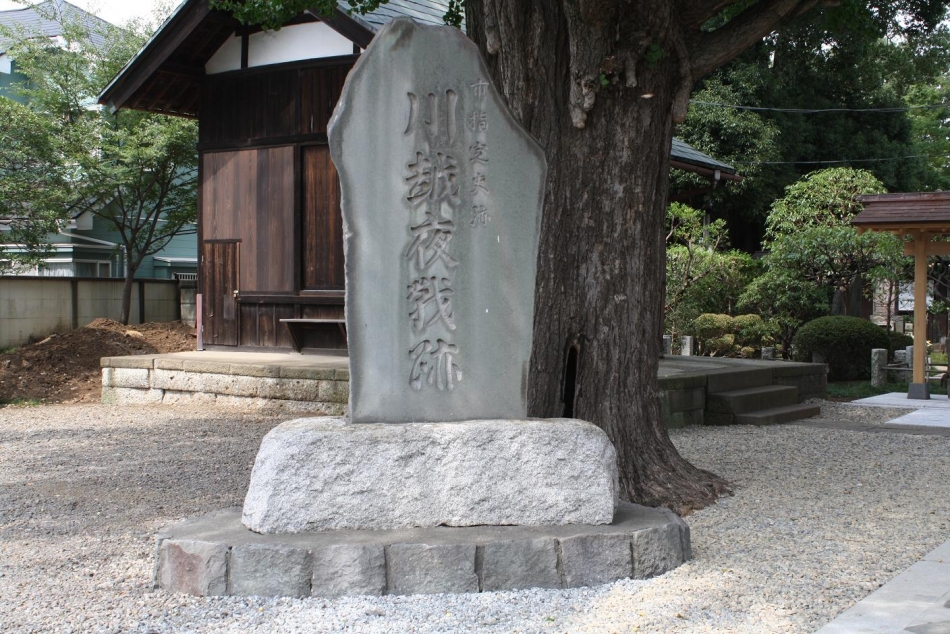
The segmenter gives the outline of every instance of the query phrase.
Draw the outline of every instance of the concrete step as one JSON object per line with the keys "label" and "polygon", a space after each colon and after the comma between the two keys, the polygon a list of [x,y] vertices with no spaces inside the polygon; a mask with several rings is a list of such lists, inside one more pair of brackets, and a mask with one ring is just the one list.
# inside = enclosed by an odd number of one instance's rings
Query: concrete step
{"label": "concrete step", "polygon": [[773,377],[771,368],[766,367],[750,369],[713,371],[707,375],[707,393],[718,393],[755,387],[772,385]]}
{"label": "concrete step", "polygon": [[736,415],[736,424],[764,425],[781,424],[812,417],[820,414],[820,406],[807,404],[795,404]]}
{"label": "concrete step", "polygon": [[771,385],[752,387],[717,393],[712,393],[707,396],[705,409],[710,412],[742,414],[764,409],[797,404],[799,400],[797,387],[793,386]]}

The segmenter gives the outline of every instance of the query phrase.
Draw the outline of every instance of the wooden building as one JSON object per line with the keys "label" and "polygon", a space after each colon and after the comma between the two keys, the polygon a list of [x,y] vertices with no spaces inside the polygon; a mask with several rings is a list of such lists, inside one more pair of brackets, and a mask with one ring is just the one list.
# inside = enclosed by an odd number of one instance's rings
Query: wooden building
{"label": "wooden building", "polygon": [[[326,128],[348,71],[382,25],[397,16],[409,16],[423,23],[441,24],[446,7],[440,0],[392,0],[368,16],[348,16],[344,0],[334,16],[325,19],[307,10],[277,32],[243,27],[227,13],[209,9],[208,0],[186,0],[102,93],[99,102],[112,108],[130,108],[198,119],[200,164],[199,219],[199,292],[203,299],[200,321],[204,347],[234,349],[346,348],[344,330],[335,323],[343,320],[344,286],[342,231],[338,177],[329,156]],[[295,333],[300,339],[294,341],[286,320],[328,320]]]}

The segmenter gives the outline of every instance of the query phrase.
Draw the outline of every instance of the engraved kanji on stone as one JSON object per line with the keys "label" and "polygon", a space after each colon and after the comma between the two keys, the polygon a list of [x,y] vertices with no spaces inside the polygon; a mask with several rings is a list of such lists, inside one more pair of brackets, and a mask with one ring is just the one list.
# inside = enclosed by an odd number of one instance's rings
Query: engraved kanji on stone
{"label": "engraved kanji on stone", "polygon": [[490,192],[487,187],[487,179],[485,174],[479,172],[472,175],[472,186],[471,193],[474,194],[479,193],[480,191],[486,194]]}
{"label": "engraved kanji on stone", "polygon": [[468,126],[472,131],[479,132],[485,132],[488,128],[488,122],[487,113],[483,111],[474,111],[467,115]]}
{"label": "engraved kanji on stone", "polygon": [[[414,281],[408,287],[408,297],[410,310],[409,315],[414,330],[420,332],[440,318],[446,327],[450,330],[455,330],[452,302],[454,291],[451,287],[451,280],[444,278],[434,277],[422,277]],[[435,303],[435,309],[430,317],[428,313],[428,305]]]}
{"label": "engraved kanji on stone", "polygon": [[410,174],[405,180],[409,187],[406,198],[410,203],[417,205],[428,199],[434,202],[448,200],[453,206],[459,202],[458,167],[454,157],[436,151],[434,159],[428,155],[417,151],[415,161],[407,165]]}
{"label": "engraved kanji on stone", "polygon": [[454,223],[450,221],[440,221],[430,212],[426,212],[426,219],[422,224],[409,228],[415,239],[406,252],[407,259],[415,260],[418,270],[425,271],[436,259],[441,259],[447,267],[455,267],[459,263],[446,251],[453,236]]}
{"label": "engraved kanji on stone", "polygon": [[479,79],[469,85],[473,90],[474,95],[477,97],[483,97],[487,94],[487,90],[489,83],[483,79]]}
{"label": "engraved kanji on stone", "polygon": [[485,164],[488,162],[488,151],[487,144],[477,141],[469,147],[469,160],[472,162],[477,162]]}
{"label": "engraved kanji on stone", "polygon": [[475,205],[472,209],[472,216],[470,224],[471,227],[486,226],[491,219],[487,206],[481,205]]}
{"label": "engraved kanji on stone", "polygon": [[462,372],[460,368],[454,361],[455,357],[458,353],[458,347],[439,338],[434,347],[431,341],[425,339],[409,352],[413,364],[410,374],[409,385],[416,390],[421,390],[423,383],[434,386],[441,391],[454,389],[456,381],[462,381]]}
{"label": "engraved kanji on stone", "polygon": [[425,126],[426,136],[430,142],[437,142],[440,132],[444,131],[449,144],[454,143],[456,131],[456,115],[458,96],[453,90],[446,90],[444,96],[429,92],[423,100],[413,92],[407,93],[409,100],[409,118],[405,134],[412,134],[418,129],[420,121]]}

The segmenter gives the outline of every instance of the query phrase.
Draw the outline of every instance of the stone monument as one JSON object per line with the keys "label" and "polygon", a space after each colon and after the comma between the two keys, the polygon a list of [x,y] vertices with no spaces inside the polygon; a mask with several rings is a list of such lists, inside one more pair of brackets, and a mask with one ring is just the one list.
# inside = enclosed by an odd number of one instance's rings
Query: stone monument
{"label": "stone monument", "polygon": [[602,430],[582,420],[525,418],[538,241],[546,168],[542,150],[519,126],[496,91],[475,45],[457,28],[424,26],[402,17],[383,27],[350,73],[329,128],[330,150],[341,179],[346,263],[346,307],[351,383],[349,417],[300,419],[278,425],[262,441],[243,508],[170,526],[160,537],[155,578],[161,587],[198,593],[320,595],[457,592],[534,587],[571,587],[660,574],[689,558],[689,528],[671,512],[618,502],[616,451]]}
{"label": "stone monument", "polygon": [[243,515],[246,527],[264,533],[341,529],[385,529],[428,526],[610,524],[617,501],[616,455],[602,430],[584,421],[526,420],[526,388],[531,350],[536,263],[546,166],[542,150],[514,119],[488,79],[488,72],[474,44],[459,29],[422,26],[404,17],[387,24],[351,71],[329,126],[331,154],[341,179],[346,281],[346,313],[350,366],[349,420],[315,419],[280,425],[265,438],[254,469]]}

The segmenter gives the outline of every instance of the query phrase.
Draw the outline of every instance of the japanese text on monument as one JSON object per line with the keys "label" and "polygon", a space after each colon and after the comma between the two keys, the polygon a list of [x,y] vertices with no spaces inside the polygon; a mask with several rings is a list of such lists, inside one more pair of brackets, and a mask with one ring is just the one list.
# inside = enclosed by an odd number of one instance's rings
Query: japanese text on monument
{"label": "japanese text on monument", "polygon": [[413,277],[407,284],[407,314],[415,339],[409,354],[410,361],[409,384],[415,391],[427,385],[440,390],[453,390],[463,376],[458,361],[460,352],[452,337],[456,324],[453,306],[453,278],[459,267],[464,266],[453,253],[452,241],[458,228],[455,222],[464,203],[470,205],[471,216],[461,221],[473,228],[487,226],[490,221],[487,171],[489,118],[484,104],[489,82],[479,78],[468,86],[472,106],[464,116],[463,127],[459,129],[459,93],[450,89],[443,92],[408,93],[409,118],[405,134],[412,135],[417,144],[406,164],[407,171],[405,201],[409,207],[408,246],[405,252]]}

